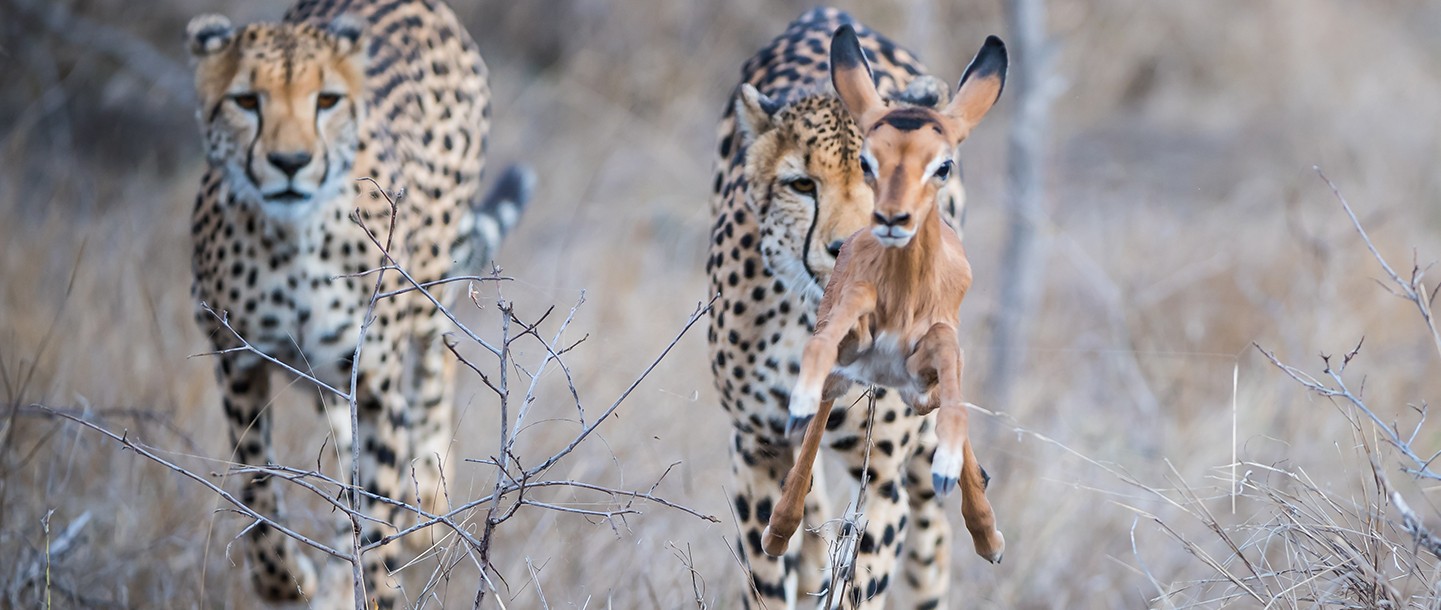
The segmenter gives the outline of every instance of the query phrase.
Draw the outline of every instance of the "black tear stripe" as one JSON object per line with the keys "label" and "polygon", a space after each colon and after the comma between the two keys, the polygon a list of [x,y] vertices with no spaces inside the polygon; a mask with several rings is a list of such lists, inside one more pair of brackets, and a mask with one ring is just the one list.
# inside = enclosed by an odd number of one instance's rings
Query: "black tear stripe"
{"label": "black tear stripe", "polygon": [[253,161],[255,149],[258,145],[264,130],[264,120],[263,113],[256,112],[257,126],[255,135],[247,149],[247,154],[245,166],[245,172],[257,189],[261,188],[260,181],[253,171]]}
{"label": "black tear stripe", "polygon": [[815,230],[819,222],[819,194],[818,192],[812,197],[813,205],[813,217],[806,234],[803,245],[802,256],[803,266],[814,281],[819,285],[819,279],[815,272],[811,267],[810,255],[811,253],[811,244]]}
{"label": "black tear stripe", "polygon": [[[314,127],[316,138],[322,149],[321,161],[322,161],[323,173],[321,179],[317,185],[317,189],[323,189],[328,180],[330,170],[329,159],[329,147],[321,128],[320,123],[321,112],[317,105],[314,114]],[[319,74],[319,80],[323,90],[325,79],[325,72],[323,68],[318,70]],[[353,115],[353,103],[351,114]],[[318,191],[315,195],[319,195]]]}
{"label": "black tear stripe", "polygon": [[[329,158],[329,146],[324,137],[318,137],[317,139],[321,145],[322,151],[321,160],[323,164],[323,174],[317,185],[317,190],[323,189],[328,180],[330,171]],[[317,136],[321,136],[317,124]],[[314,195],[320,195],[317,191]]]}

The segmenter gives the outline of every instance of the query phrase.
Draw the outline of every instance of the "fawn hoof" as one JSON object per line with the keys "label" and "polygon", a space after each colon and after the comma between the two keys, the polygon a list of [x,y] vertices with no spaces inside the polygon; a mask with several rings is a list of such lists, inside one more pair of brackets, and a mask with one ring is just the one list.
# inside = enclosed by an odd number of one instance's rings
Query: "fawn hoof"
{"label": "fawn hoof", "polygon": [[795,432],[798,428],[804,430],[806,421],[807,423],[818,413],[820,401],[819,392],[811,392],[798,387],[791,395],[787,407],[787,411],[790,416],[786,427],[788,435]]}
{"label": "fawn hoof", "polygon": [[947,496],[955,489],[958,483],[958,478],[945,476],[933,473],[932,477],[933,487],[937,495],[942,496]]}
{"label": "fawn hoof", "polygon": [[788,419],[785,431],[785,436],[790,437],[795,436],[799,434],[803,434],[808,427],[810,422],[814,418],[814,414],[800,416],[792,415]]}
{"label": "fawn hoof", "polygon": [[991,480],[991,477],[986,470],[982,467],[980,467],[980,473],[982,477],[983,490],[988,490],[989,484]]}
{"label": "fawn hoof", "polygon": [[964,454],[958,451],[953,451],[946,447],[939,447],[933,456],[932,471],[932,480],[934,489],[937,494],[943,496],[947,495],[953,491],[957,485],[964,463]]}
{"label": "fawn hoof", "polygon": [[1005,543],[1004,538],[1000,531],[992,529],[989,536],[976,537],[974,541],[977,554],[992,564],[1000,564],[1002,560],[1005,548]]}
{"label": "fawn hoof", "polygon": [[768,524],[762,534],[762,548],[765,554],[770,557],[777,558],[783,556],[789,547],[790,536],[782,536],[772,530],[771,526]]}

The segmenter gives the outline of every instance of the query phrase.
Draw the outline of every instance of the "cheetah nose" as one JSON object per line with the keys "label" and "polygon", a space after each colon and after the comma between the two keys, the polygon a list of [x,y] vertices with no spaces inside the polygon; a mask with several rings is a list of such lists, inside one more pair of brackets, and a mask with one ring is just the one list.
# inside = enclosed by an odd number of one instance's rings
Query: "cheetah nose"
{"label": "cheetah nose", "polygon": [[837,258],[844,244],[844,240],[839,240],[839,239],[829,243],[824,250],[832,256]]}
{"label": "cheetah nose", "polygon": [[310,163],[312,159],[312,154],[302,151],[301,152],[285,153],[279,153],[273,152],[268,154],[266,158],[269,162],[288,176],[292,177],[301,169]]}
{"label": "cheetah nose", "polygon": [[891,216],[884,215],[879,212],[873,212],[873,219],[877,224],[888,227],[898,226],[910,220],[912,214],[906,213],[902,213]]}

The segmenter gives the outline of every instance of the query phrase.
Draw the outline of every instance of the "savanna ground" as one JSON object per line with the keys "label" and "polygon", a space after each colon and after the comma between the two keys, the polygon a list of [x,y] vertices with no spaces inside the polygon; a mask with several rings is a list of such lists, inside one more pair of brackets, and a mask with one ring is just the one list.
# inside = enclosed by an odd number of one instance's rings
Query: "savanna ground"
{"label": "savanna ground", "polygon": [[[1017,608],[1261,607],[1270,594],[1284,607],[1380,607],[1388,585],[1402,605],[1436,607],[1436,558],[1411,545],[1393,506],[1377,493],[1366,446],[1418,514],[1437,526],[1434,487],[1405,473],[1374,427],[1294,383],[1252,347],[1252,341],[1318,376],[1322,353],[1342,355],[1366,339],[1344,376],[1378,414],[1409,435],[1418,407],[1441,394],[1441,361],[1416,308],[1375,283],[1383,274],[1312,165],[1320,165],[1351,201],[1381,251],[1402,273],[1441,258],[1441,112],[1441,4],[1336,0],[1176,2],[1056,0],[1048,3],[1059,73],[1046,208],[1044,296],[1023,346],[1029,364],[1008,405],[970,398],[1005,417],[977,416],[973,437],[995,480],[990,493],[1009,543],[1004,565],[986,566],[963,542],[954,548],[952,607]],[[58,607],[258,608],[225,548],[246,520],[221,508],[214,494],[74,424],[22,407],[38,403],[69,410],[149,444],[198,473],[224,472],[229,453],[210,362],[188,296],[188,215],[201,165],[180,32],[191,14],[219,10],[240,21],[279,17],[288,2],[1,0],[0,29],[0,372],[0,605],[36,606],[48,542],[65,537],[50,559],[49,587]],[[493,70],[492,170],[512,158],[531,162],[542,178],[535,201],[498,259],[510,281],[498,289],[527,318],[586,296],[569,333],[587,340],[566,357],[582,400],[597,409],[611,402],[666,345],[706,294],[704,270],[714,126],[743,60],[808,5],[797,2],[492,1],[455,3]],[[507,606],[590,607],[695,607],[694,565],[710,608],[737,607],[743,573],[732,554],[727,420],[715,402],[701,328],[690,332],[592,440],[560,464],[559,476],[644,491],[676,461],[656,493],[721,519],[717,525],[650,503],[616,524],[548,510],[523,510],[502,528],[494,550]],[[970,388],[984,379],[1005,227],[1005,148],[1013,101],[1007,99],[962,149],[970,200],[966,237],[977,280],[963,312]],[[998,1],[945,3],[845,2],[863,21],[917,50],[939,76],[955,79],[985,34],[1005,31]],[[546,421],[522,432],[523,457],[542,458],[577,431],[566,383],[550,376],[535,407]],[[474,377],[462,375],[457,457],[486,459],[495,446],[494,399]],[[325,430],[298,386],[280,401],[282,462],[313,464]],[[464,462],[449,474],[451,493],[474,498],[493,486],[489,468]],[[298,528],[325,531],[330,513],[293,488],[286,493]],[[466,608],[475,592],[475,569],[461,566],[440,598]],[[496,309],[464,308],[466,320],[492,338],[500,332]],[[1412,441],[1422,458],[1441,447],[1441,427],[1428,420]],[[1257,578],[1243,587],[1225,575],[1303,574],[1294,590]],[[1337,529],[1308,529],[1297,516],[1314,513]],[[1297,541],[1319,530],[1331,555]],[[1249,482],[1232,498],[1232,473]]]}

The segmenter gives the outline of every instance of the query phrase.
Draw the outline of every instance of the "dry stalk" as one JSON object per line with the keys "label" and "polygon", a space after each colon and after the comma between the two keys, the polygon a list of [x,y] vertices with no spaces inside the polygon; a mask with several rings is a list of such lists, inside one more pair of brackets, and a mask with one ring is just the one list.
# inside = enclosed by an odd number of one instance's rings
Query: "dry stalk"
{"label": "dry stalk", "polygon": [[[1353,445],[1369,466],[1371,479],[1358,481],[1359,492],[1316,483],[1304,469],[1251,462],[1241,463],[1248,471],[1239,484],[1239,494],[1259,509],[1237,523],[1224,522],[1208,508],[1208,503],[1175,475],[1173,493],[1150,489],[1203,525],[1222,547],[1218,555],[1156,515],[1132,507],[1139,514],[1151,520],[1218,576],[1169,590],[1158,585],[1159,600],[1174,607],[1173,598],[1183,592],[1198,592],[1195,602],[1179,607],[1212,607],[1229,605],[1241,596],[1266,607],[1370,608],[1380,609],[1441,607],[1435,581],[1441,570],[1441,540],[1431,532],[1399,491],[1393,487],[1382,463],[1392,457],[1401,460],[1401,471],[1419,480],[1441,480],[1431,465],[1440,454],[1415,447],[1428,416],[1426,405],[1412,408],[1418,420],[1407,430],[1366,403],[1361,387],[1352,388],[1344,371],[1360,355],[1361,342],[1337,359],[1323,353],[1319,376],[1286,363],[1269,350],[1254,346],[1271,364],[1304,389],[1331,401],[1352,426]],[[1362,240],[1384,271],[1390,283],[1378,281],[1388,291],[1413,303],[1434,346],[1441,356],[1441,333],[1437,332],[1430,305],[1435,295],[1424,287],[1422,266],[1414,265],[1409,279],[1403,279],[1381,255],[1339,189],[1317,168],[1317,172],[1333,192]]]}

